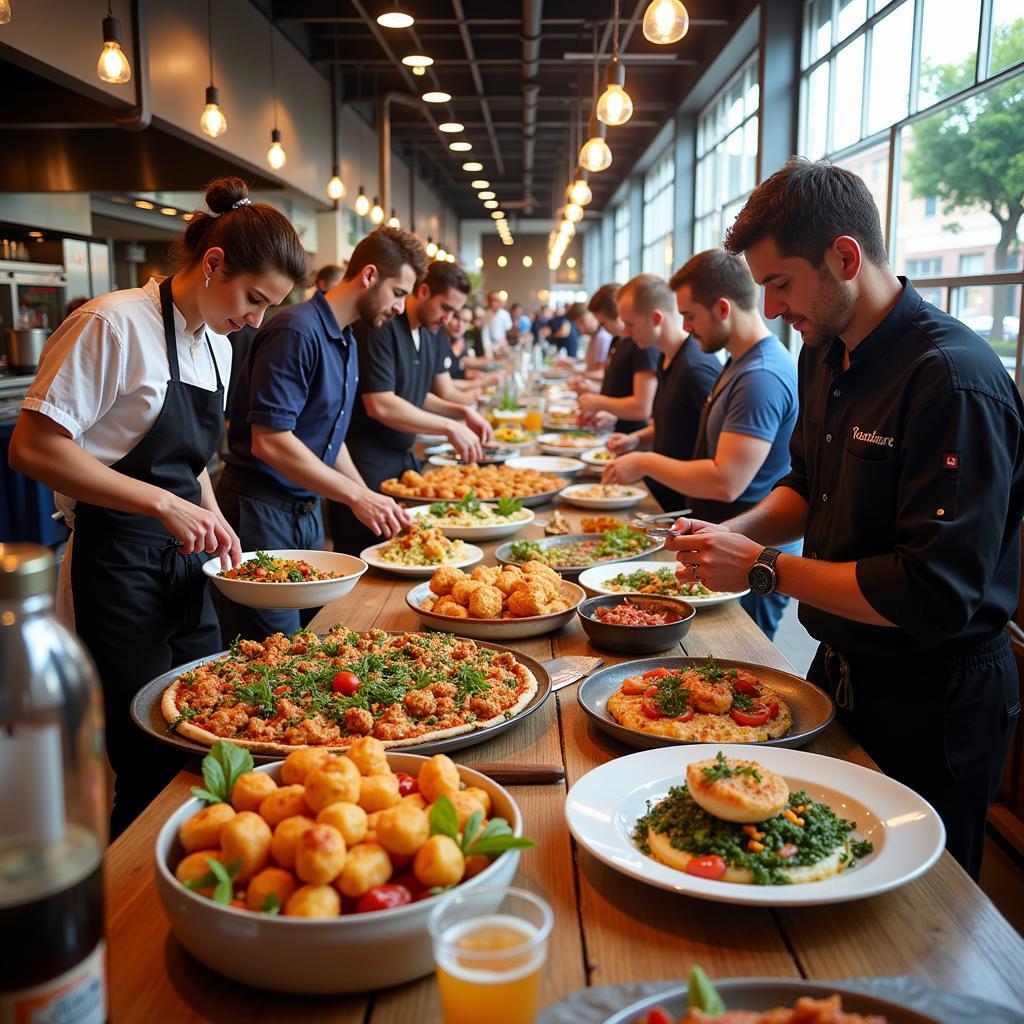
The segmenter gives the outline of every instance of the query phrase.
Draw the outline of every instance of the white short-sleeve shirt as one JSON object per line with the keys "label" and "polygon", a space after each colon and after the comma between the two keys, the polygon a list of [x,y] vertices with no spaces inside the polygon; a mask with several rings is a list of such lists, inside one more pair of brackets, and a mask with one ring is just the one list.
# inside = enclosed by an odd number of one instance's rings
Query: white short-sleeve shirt
{"label": "white short-sleeve shirt", "polygon": [[[66,428],[81,447],[105,465],[113,465],[137,445],[154,424],[162,408],[170,376],[157,281],[151,278],[144,287],[113,292],[90,301],[71,314],[48,339],[34,380],[22,407],[42,414]],[[222,384],[228,385],[232,350],[228,339],[201,326],[193,333],[186,332],[184,315],[175,307],[173,311],[181,382],[215,391],[218,377],[204,338],[209,337]],[[56,506],[71,521],[76,500],[57,493]]]}

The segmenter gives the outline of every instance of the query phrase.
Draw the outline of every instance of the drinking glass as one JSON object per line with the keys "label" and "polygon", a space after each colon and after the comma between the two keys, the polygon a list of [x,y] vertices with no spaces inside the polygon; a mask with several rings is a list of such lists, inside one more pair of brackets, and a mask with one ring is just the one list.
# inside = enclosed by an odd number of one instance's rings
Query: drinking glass
{"label": "drinking glass", "polygon": [[445,1024],[477,1024],[484,1019],[490,1024],[532,1024],[539,1011],[540,989],[553,917],[547,902],[525,890],[492,886],[455,892],[433,908],[428,925],[431,937]]}

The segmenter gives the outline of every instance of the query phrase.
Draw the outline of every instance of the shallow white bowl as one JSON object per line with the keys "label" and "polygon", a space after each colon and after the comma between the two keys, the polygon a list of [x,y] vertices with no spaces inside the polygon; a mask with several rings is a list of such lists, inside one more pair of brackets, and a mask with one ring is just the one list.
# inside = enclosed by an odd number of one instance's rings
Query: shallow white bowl
{"label": "shallow white bowl", "polygon": [[383,571],[392,572],[401,575],[417,577],[429,577],[442,564],[463,569],[475,565],[483,559],[484,553],[480,548],[467,543],[467,557],[461,561],[424,566],[406,565],[388,561],[379,557],[379,553],[388,541],[364,549],[359,555],[368,565]]}
{"label": "shallow white bowl", "polygon": [[629,508],[639,504],[647,495],[646,490],[640,487],[625,485],[620,485],[627,488],[629,493],[623,496],[599,498],[585,496],[585,492],[592,488],[600,487],[600,484],[575,484],[562,490],[560,497],[571,504],[587,509],[604,510],[613,510]]}
{"label": "shallow white bowl", "polygon": [[[573,439],[568,433],[550,433],[541,435],[536,439],[542,453],[553,455],[568,455],[577,456],[595,447],[594,436],[600,437],[600,434],[592,435],[588,438],[581,437]],[[558,443],[561,438],[562,443]]]}
{"label": "shallow white bowl", "polygon": [[[448,538],[482,542],[510,537],[535,520],[535,513],[530,509],[524,508],[520,511],[529,514],[518,520],[502,524],[471,526],[451,526],[439,519],[437,525]],[[429,516],[430,505],[422,505],[409,509],[410,514],[417,519]]]}
{"label": "shallow white bowl", "polygon": [[[172,867],[185,855],[177,837],[180,826],[206,805],[191,798],[169,817],[161,829],[155,845],[155,878],[157,890],[176,938],[189,953],[212,970],[234,980],[265,989],[306,994],[342,993],[374,990],[401,984],[433,972],[433,959],[426,921],[437,900],[430,898],[390,910],[318,920],[263,915],[219,905],[184,888],[174,877]],[[458,766],[463,783],[486,790],[492,798],[492,815],[506,818],[516,836],[522,835],[522,814],[507,790],[470,768]],[[482,886],[509,885],[515,874],[520,854],[513,849],[498,856],[488,868],[458,888],[468,890]],[[391,769],[417,775],[427,758],[412,754],[388,753]],[[281,761],[255,768],[280,780]]]}
{"label": "shallow white bowl", "polygon": [[577,459],[563,456],[538,455],[540,456],[517,456],[506,461],[505,465],[512,469],[531,469],[544,473],[549,473],[568,478],[574,478],[585,468],[583,463]]}
{"label": "shallow white bowl", "polygon": [[601,453],[606,453],[607,449],[601,445],[583,452],[578,456],[585,464],[602,470],[612,463],[615,459],[604,459],[596,457]]}
{"label": "shallow white bowl", "polygon": [[[611,589],[604,585],[606,581],[615,577],[621,573],[630,573],[642,570],[654,573],[663,568],[674,569],[677,563],[673,561],[634,561],[626,565],[617,563],[594,566],[583,571],[577,580],[587,591],[597,595],[627,595],[633,591]],[[725,603],[735,600],[745,595],[749,590],[738,592],[717,592],[704,596],[670,595],[678,597],[698,609]]]}
{"label": "shallow white bowl", "polygon": [[[221,570],[221,558],[213,558],[204,563],[203,570],[213,584],[230,600],[248,607],[270,609],[303,609],[320,607],[343,596],[352,590],[368,566],[363,559],[343,553],[314,550],[280,549],[265,552],[272,557],[293,560],[304,560],[315,568],[340,574],[338,579],[303,582],[259,583],[225,578],[217,575]],[[255,557],[256,551],[242,553],[242,562]]]}

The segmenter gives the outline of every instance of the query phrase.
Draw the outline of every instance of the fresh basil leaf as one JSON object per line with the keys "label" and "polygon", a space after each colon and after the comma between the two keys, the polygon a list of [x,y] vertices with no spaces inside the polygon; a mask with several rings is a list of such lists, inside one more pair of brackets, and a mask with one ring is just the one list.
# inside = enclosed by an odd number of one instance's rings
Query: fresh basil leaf
{"label": "fresh basil leaf", "polygon": [[430,815],[430,828],[431,834],[439,834],[448,836],[458,842],[458,817],[453,802],[443,793],[435,802]]}
{"label": "fresh basil leaf", "polygon": [[280,899],[278,895],[275,891],[270,891],[266,895],[259,912],[270,915],[276,915],[280,913],[281,907]]}
{"label": "fresh basil leaf", "polygon": [[239,860],[228,867],[211,857],[207,857],[207,861],[212,873],[217,877],[217,883],[213,897],[214,901],[223,905],[230,904],[233,894],[233,880],[241,868],[243,862]]}
{"label": "fresh basil leaf", "polygon": [[494,817],[488,824],[480,837],[481,840],[490,838],[501,835],[512,835],[512,830],[506,819],[499,817]]}
{"label": "fresh basil leaf", "polygon": [[697,1008],[709,1015],[716,1016],[726,1011],[726,1005],[706,974],[700,967],[695,965],[691,971],[689,982],[688,1001],[689,1006]]}
{"label": "fresh basil leaf", "polygon": [[216,795],[203,788],[197,787],[193,787],[191,791],[193,796],[208,803],[213,804],[225,802],[219,795]]}
{"label": "fresh basil leaf", "polygon": [[226,753],[227,761],[226,770],[228,785],[227,798],[229,802],[235,783],[240,776],[252,771],[254,767],[252,755],[248,750],[231,743],[226,743]]}
{"label": "fresh basil leaf", "polygon": [[226,791],[227,779],[222,765],[215,755],[211,754],[204,757],[202,765],[202,772],[206,788],[209,793],[217,795],[219,801],[227,802],[228,796]]}
{"label": "fresh basil leaf", "polygon": [[445,515],[448,505],[444,502],[437,502],[429,505],[429,511],[432,516],[437,517],[441,517]]}
{"label": "fresh basil leaf", "polygon": [[463,830],[462,849],[464,853],[468,850],[477,834],[484,816],[483,811],[478,810],[472,813],[468,819]]}
{"label": "fresh basil leaf", "polygon": [[474,855],[481,854],[493,857],[510,849],[525,849],[535,847],[537,843],[531,839],[503,834],[477,840],[469,849],[466,855]]}
{"label": "fresh basil leaf", "polygon": [[190,880],[184,883],[185,887],[191,891],[195,891],[215,885],[218,880],[214,873],[211,871],[197,879]]}

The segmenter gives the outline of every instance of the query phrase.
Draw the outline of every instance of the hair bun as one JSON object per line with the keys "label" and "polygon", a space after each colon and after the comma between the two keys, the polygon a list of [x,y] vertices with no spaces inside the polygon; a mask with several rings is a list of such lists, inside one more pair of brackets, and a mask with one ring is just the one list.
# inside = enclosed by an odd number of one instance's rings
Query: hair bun
{"label": "hair bun", "polygon": [[233,208],[234,204],[243,199],[248,198],[249,192],[248,186],[245,181],[237,177],[226,177],[212,181],[207,186],[205,192],[205,203],[214,214],[224,214]]}

